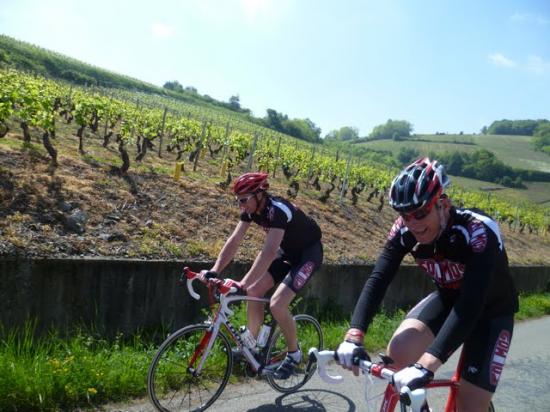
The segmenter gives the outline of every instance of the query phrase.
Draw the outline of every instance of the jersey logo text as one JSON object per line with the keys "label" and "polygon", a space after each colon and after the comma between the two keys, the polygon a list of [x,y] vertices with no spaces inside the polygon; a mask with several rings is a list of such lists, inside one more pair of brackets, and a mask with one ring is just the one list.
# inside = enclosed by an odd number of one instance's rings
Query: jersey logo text
{"label": "jersey logo text", "polygon": [[510,332],[506,330],[502,330],[498,338],[494,349],[490,366],[490,383],[495,386],[497,385],[501,375],[505,362],[510,346],[511,340],[511,336]]}

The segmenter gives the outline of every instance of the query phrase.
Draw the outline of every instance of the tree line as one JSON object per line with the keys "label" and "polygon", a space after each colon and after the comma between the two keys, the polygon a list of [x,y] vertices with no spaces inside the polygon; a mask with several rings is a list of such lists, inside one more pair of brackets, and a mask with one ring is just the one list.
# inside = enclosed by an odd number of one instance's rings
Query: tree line
{"label": "tree line", "polygon": [[[429,153],[429,157],[434,157],[444,164],[447,172],[452,175],[465,177],[500,184],[507,187],[520,188],[526,188],[524,181],[550,181],[550,173],[539,171],[518,169],[510,167],[501,161],[491,152],[485,149],[481,149],[471,153],[463,152],[455,152]],[[417,158],[421,155],[415,148],[402,148],[397,157],[399,162],[406,164]]]}
{"label": "tree line", "polygon": [[482,134],[503,135],[512,135],[533,136],[536,134],[540,127],[550,125],[549,121],[545,119],[533,120],[529,119],[521,120],[514,120],[502,119],[504,120],[493,121],[489,127],[484,126],[481,130]]}

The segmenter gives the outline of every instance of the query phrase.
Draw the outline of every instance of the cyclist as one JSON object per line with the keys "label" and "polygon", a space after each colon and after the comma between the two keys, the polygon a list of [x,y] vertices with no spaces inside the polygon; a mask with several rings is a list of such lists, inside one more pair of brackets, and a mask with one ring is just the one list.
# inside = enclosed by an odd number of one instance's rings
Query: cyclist
{"label": "cyclist", "polygon": [[[323,258],[323,249],[321,241],[321,230],[315,221],[294,205],[285,199],[273,196],[266,191],[269,187],[268,174],[257,172],[243,174],[234,182],[233,193],[241,211],[240,220],[230,237],[226,241],[210,272],[220,273],[228,265],[235,255],[239,245],[253,221],[266,231],[266,238],[262,249],[249,270],[238,284],[249,296],[262,297],[276,284],[280,282],[270,300],[270,310],[282,330],[288,349],[287,355],[281,364],[274,371],[275,378],[286,379],[293,373],[295,367],[301,360],[301,353],[297,340],[295,324],[288,305],[308,281],[315,270],[321,265]],[[263,303],[248,302],[247,318],[249,330],[257,338],[263,319]],[[205,276],[207,271],[203,271],[200,275]]]}
{"label": "cyclist", "polygon": [[455,208],[443,190],[450,182],[441,163],[422,157],[402,170],[393,180],[390,191],[390,204],[399,214],[390,231],[387,240],[371,274],[365,284],[353,313],[349,329],[337,350],[341,366],[359,373],[352,364],[352,356],[363,351],[363,337],[404,257],[408,252],[435,282],[436,290],[418,303],[409,313],[394,333],[387,348],[388,354],[395,362],[397,372],[393,380],[398,390],[405,385],[412,389],[424,386],[431,381],[434,373],[460,345],[464,344],[464,365],[457,399],[459,410],[486,411],[497,386],[509,348],[513,331],[514,315],[518,308],[517,292],[509,272],[507,256],[498,224],[480,210]]}

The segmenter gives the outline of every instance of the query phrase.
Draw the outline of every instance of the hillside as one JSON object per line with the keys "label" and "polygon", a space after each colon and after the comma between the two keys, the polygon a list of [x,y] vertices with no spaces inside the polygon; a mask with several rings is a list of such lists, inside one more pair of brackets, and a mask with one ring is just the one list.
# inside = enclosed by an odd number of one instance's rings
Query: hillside
{"label": "hillside", "polygon": [[494,153],[499,159],[512,167],[545,172],[550,172],[550,157],[544,153],[533,150],[531,143],[531,136],[493,135],[464,135],[451,134],[447,135],[416,135],[412,138],[404,141],[386,140],[373,140],[357,145],[378,150],[386,150],[396,154],[403,146],[415,148],[421,151],[431,151],[436,153],[447,152],[472,152],[484,148]]}
{"label": "hillside", "polygon": [[171,99],[184,104],[188,104],[215,111],[222,114],[237,116],[249,121],[254,120],[250,117],[237,112],[227,110],[228,104],[198,93],[194,89],[177,92],[164,88],[121,74],[112,72],[72,58],[57,52],[49,50],[0,34],[0,67],[11,67],[22,71],[35,73],[45,77],[59,79],[80,85],[114,89],[120,89],[160,96]]}
{"label": "hillside", "polygon": [[550,206],[550,182],[548,178],[550,171],[550,156],[542,152],[533,150],[530,136],[494,135],[451,135],[415,135],[411,138],[403,141],[389,140],[374,140],[357,144],[356,146],[390,153],[395,156],[404,148],[416,150],[420,153],[446,154],[451,153],[471,153],[484,149],[493,153],[498,160],[517,170],[522,170],[543,176],[546,181],[531,181],[523,180],[524,189],[515,189],[484,181],[469,179],[465,177],[458,177],[454,179],[467,189],[476,190],[489,190],[497,191],[499,196],[513,202],[520,202],[526,200],[545,206]]}
{"label": "hillside", "polygon": [[[121,161],[114,145],[103,148],[99,135],[85,131],[86,155],[79,154],[74,125],[58,124],[55,143],[59,151],[57,168],[51,168],[45,148],[38,142],[39,132],[33,129],[31,144],[23,144],[23,137],[15,124],[11,124],[11,132],[0,140],[0,256],[57,257],[103,257],[122,258],[208,260],[214,258],[238,220],[238,210],[229,191],[220,185],[219,158],[207,156],[200,159],[197,172],[192,172],[192,164],[187,159],[181,179],[175,183],[173,177],[175,155],[167,152],[162,157],[150,156],[122,177],[114,171]],[[302,188],[294,202],[317,220],[322,228],[325,247],[325,263],[373,262],[383,242],[395,216],[384,200],[381,212],[379,197],[367,202],[367,192],[362,193],[355,207],[347,197],[341,205],[335,194],[325,203],[318,201],[319,193],[312,188]],[[550,264],[550,237],[512,231],[504,224],[503,231],[512,264]],[[247,237],[237,256],[239,260],[251,261],[259,249],[263,231],[255,227]],[[286,195],[288,183],[281,172],[272,181],[273,193]],[[130,158],[136,156],[135,144],[129,147]]]}

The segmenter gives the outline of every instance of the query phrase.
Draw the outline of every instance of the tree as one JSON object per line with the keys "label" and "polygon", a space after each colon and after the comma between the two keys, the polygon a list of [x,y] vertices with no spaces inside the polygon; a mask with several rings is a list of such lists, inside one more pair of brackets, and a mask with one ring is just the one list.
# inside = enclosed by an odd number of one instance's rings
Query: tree
{"label": "tree", "polygon": [[241,109],[239,95],[234,95],[229,98],[229,105],[232,110],[237,110],[237,111]]}
{"label": "tree", "polygon": [[285,120],[283,124],[284,132],[288,134],[297,138],[311,142],[320,142],[320,137],[321,129],[316,126],[311,120],[306,118],[307,119],[299,119]]}
{"label": "tree", "polygon": [[488,134],[515,135],[523,135],[532,136],[535,132],[538,127],[542,124],[549,124],[548,120],[544,119],[536,120],[510,120],[504,119],[499,121],[495,121],[489,126],[488,130]]}
{"label": "tree", "polygon": [[550,123],[541,123],[537,128],[534,133],[534,135],[531,141],[536,150],[540,151],[544,151],[548,152],[548,149],[544,148],[550,148]]}
{"label": "tree", "polygon": [[182,85],[176,80],[172,81],[170,81],[166,82],[163,86],[163,88],[174,91],[174,92],[183,93],[184,90]]}
{"label": "tree", "polygon": [[447,161],[446,166],[446,170],[449,174],[454,175],[461,175],[464,163],[464,159],[460,153],[455,151],[451,155],[449,160]]}
{"label": "tree", "polygon": [[289,120],[287,116],[281,113],[278,113],[276,110],[268,108],[266,111],[267,115],[264,118],[264,122],[267,128],[271,128],[280,132],[285,133],[283,123],[284,121]]}
{"label": "tree", "polygon": [[409,137],[413,129],[412,124],[404,120],[393,120],[389,119],[384,125],[379,125],[375,127],[369,136],[370,139],[387,139],[402,140]]}
{"label": "tree", "polygon": [[405,165],[410,163],[419,157],[420,155],[419,151],[414,148],[412,148],[402,147],[398,153],[397,156],[397,160],[398,160],[400,164]]}
{"label": "tree", "polygon": [[344,126],[337,130],[334,130],[327,134],[325,138],[330,140],[349,141],[356,141],[359,137],[359,133],[357,128],[353,127]]}

